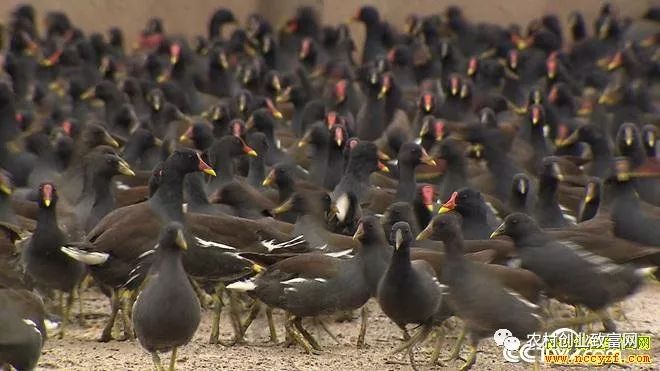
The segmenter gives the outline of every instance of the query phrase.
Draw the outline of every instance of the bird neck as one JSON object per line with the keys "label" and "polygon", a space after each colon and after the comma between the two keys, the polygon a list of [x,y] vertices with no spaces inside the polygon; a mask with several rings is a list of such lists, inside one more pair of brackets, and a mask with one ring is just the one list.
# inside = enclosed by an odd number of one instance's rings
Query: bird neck
{"label": "bird neck", "polygon": [[395,198],[399,201],[405,201],[410,202],[414,199],[415,195],[416,188],[415,169],[414,165],[409,163],[399,161],[398,165],[399,171],[399,180],[398,184]]}
{"label": "bird neck", "polygon": [[200,174],[188,174],[187,177],[194,177],[197,179],[186,179],[185,191],[187,202],[191,204],[191,205],[200,206],[210,205],[210,203],[205,192],[202,179]]}
{"label": "bird neck", "polygon": [[349,176],[359,181],[360,182],[364,182],[369,180],[370,175],[372,171],[369,171],[366,169],[367,167],[362,159],[349,158],[349,161],[347,167],[345,176]]}
{"label": "bird neck", "polygon": [[149,205],[163,220],[170,221],[176,221],[183,222],[183,174],[174,174],[177,172],[170,172],[164,171],[158,188],[151,198],[149,200]]}
{"label": "bird neck", "polygon": [[311,179],[318,183],[322,184],[327,170],[329,154],[329,146],[326,141],[322,141],[314,146],[314,147],[310,171],[310,175]]}
{"label": "bird neck", "polygon": [[407,245],[403,245],[398,248],[399,249],[395,248],[393,253],[390,265],[391,270],[405,271],[411,269],[410,253],[410,249]]}
{"label": "bird neck", "polygon": [[[169,248],[161,251],[160,253],[161,255],[159,260],[158,267],[159,277],[163,277],[166,279],[178,280],[182,277],[186,277],[182,262],[182,254],[181,250],[174,248]],[[187,279],[184,281],[188,281]]]}
{"label": "bird neck", "polygon": [[454,235],[456,236],[451,236],[443,240],[444,248],[448,258],[458,259],[463,258],[464,252],[464,241],[462,237],[458,235]]}
{"label": "bird neck", "polygon": [[9,200],[8,196],[3,193],[0,196],[0,222],[14,223],[16,216]]}
{"label": "bird neck", "polygon": [[56,203],[52,203],[49,207],[45,207],[40,204],[37,214],[37,223],[36,227],[35,234],[39,234],[39,232],[58,231],[59,227],[57,223],[56,207]]}
{"label": "bird neck", "polygon": [[557,199],[558,180],[553,177],[542,177],[539,183],[539,188],[538,192],[539,196],[539,201],[543,202],[544,201],[556,201]]}
{"label": "bird neck", "polygon": [[509,201],[511,209],[515,211],[522,212],[526,212],[527,210],[527,206],[528,196],[529,195],[520,193],[521,192],[514,191],[511,196]]}
{"label": "bird neck", "polygon": [[248,183],[254,187],[261,187],[262,182],[265,178],[265,164],[263,156],[258,156],[256,157],[251,157],[249,160],[249,167],[247,179],[248,179]]}

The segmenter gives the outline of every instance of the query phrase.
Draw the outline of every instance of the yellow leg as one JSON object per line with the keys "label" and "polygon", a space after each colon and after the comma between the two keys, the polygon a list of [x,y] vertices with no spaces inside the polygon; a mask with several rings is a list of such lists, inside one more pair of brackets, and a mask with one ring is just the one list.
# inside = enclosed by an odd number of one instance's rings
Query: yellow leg
{"label": "yellow leg", "polygon": [[357,345],[358,348],[364,348],[366,345],[365,341],[367,325],[368,315],[368,313],[366,305],[364,305],[361,310],[361,322],[360,331],[358,336]]}
{"label": "yellow leg", "polygon": [[218,285],[215,290],[214,295],[212,295],[213,305],[213,316],[212,321],[211,332],[209,342],[211,344],[215,344],[219,343],[219,336],[220,318],[223,306],[224,306],[221,295],[222,295],[222,288]]}
{"label": "yellow leg", "polygon": [[176,358],[177,352],[177,347],[175,347],[172,349],[169,367],[169,371],[174,371],[175,369]]}
{"label": "yellow leg", "polygon": [[111,298],[110,297],[111,303],[111,313],[109,318],[104,328],[101,336],[98,341],[101,342],[107,342],[112,340],[112,332],[120,306],[120,300],[116,290],[112,289]]}
{"label": "yellow leg", "polygon": [[157,352],[155,351],[151,353],[152,357],[156,370],[157,371],[163,371],[163,369],[160,358]]}
{"label": "yellow leg", "polygon": [[124,330],[124,334],[121,340],[132,340],[134,337],[131,318],[131,311],[133,303],[135,299],[132,291],[126,289],[121,291],[121,297],[122,307],[121,311]]}
{"label": "yellow leg", "polygon": [[297,343],[303,347],[308,354],[320,354],[320,351],[316,349],[309,343],[305,337],[299,330],[295,325],[295,321],[298,320],[295,316],[290,316],[287,320],[285,326],[288,334],[293,342]]}
{"label": "yellow leg", "polygon": [[473,345],[470,345],[470,352],[467,358],[465,363],[463,364],[459,370],[462,371],[468,370],[476,361],[477,348]]}
{"label": "yellow leg", "polygon": [[321,347],[314,337],[303,327],[302,323],[302,319],[298,317],[295,317],[293,321],[294,326],[298,331],[307,341],[312,347],[314,349],[321,352],[322,348]]}
{"label": "yellow leg", "polygon": [[276,329],[273,317],[273,312],[272,308],[268,307],[266,309],[266,314],[268,322],[270,335],[270,341],[275,344],[279,343],[278,342],[278,338]]}
{"label": "yellow leg", "polygon": [[466,330],[465,326],[463,326],[454,346],[451,352],[449,357],[443,360],[445,362],[450,362],[455,360],[458,359],[459,354],[466,336]]}
{"label": "yellow leg", "polygon": [[435,337],[436,335],[436,341],[435,346],[433,352],[431,356],[431,365],[436,365],[438,362],[442,346],[443,345],[445,336],[444,331],[444,327],[441,327],[436,330]]}

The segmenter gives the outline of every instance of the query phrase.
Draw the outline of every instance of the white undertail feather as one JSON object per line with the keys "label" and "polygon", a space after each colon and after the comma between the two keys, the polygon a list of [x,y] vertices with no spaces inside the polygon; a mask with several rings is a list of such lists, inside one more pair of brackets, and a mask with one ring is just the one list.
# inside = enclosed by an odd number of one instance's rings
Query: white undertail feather
{"label": "white undertail feather", "polygon": [[53,331],[57,330],[60,326],[60,323],[58,322],[52,321],[48,319],[45,319],[44,321],[45,327],[47,331]]}
{"label": "white undertail feather", "polygon": [[42,334],[35,322],[30,319],[25,318],[21,320],[25,323],[25,324],[29,326],[37,333],[41,336]]}
{"label": "white undertail feather", "polygon": [[109,254],[105,253],[95,252],[88,252],[75,248],[67,246],[63,246],[59,248],[63,253],[75,260],[79,261],[87,265],[99,265],[105,263],[109,257]]}
{"label": "white undertail feather", "polygon": [[230,284],[226,286],[227,289],[235,291],[243,292],[252,291],[256,288],[256,283],[252,280],[244,280],[242,281],[238,281]]}
{"label": "white undertail feather", "polygon": [[345,220],[350,207],[350,200],[347,194],[345,193],[341,195],[337,199],[336,203],[337,213],[337,218],[340,222],[344,222]]}
{"label": "white undertail feather", "polygon": [[635,272],[639,277],[646,277],[651,276],[656,272],[657,268],[658,267],[653,266],[651,267],[645,267],[636,269]]}

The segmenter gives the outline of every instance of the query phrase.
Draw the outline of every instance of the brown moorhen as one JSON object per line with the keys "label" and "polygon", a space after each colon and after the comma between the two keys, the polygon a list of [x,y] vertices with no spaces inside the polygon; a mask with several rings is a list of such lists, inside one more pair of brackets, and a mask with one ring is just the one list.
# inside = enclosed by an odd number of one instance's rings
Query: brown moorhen
{"label": "brown moorhen", "polygon": [[447,286],[451,302],[455,309],[457,316],[462,319],[470,338],[471,351],[464,364],[459,370],[468,370],[476,361],[477,347],[479,340],[492,334],[499,329],[507,329],[516,337],[520,339],[526,339],[528,334],[535,332],[541,326],[541,317],[536,313],[540,308],[522,298],[519,294],[510,291],[493,279],[491,274],[478,265],[466,259],[463,254],[463,244],[460,213],[449,212],[435,218],[437,236],[445,243],[446,258],[441,280]]}
{"label": "brown moorhen", "polygon": [[554,297],[574,305],[583,305],[596,312],[602,320],[607,331],[616,331],[615,326],[607,313],[607,306],[619,301],[637,291],[643,283],[643,274],[647,274],[647,269],[638,270],[630,266],[614,264],[611,260],[597,256],[583,249],[578,245],[556,240],[549,234],[543,231],[530,216],[520,213],[513,213],[508,216],[500,227],[491,236],[506,235],[513,239],[523,268],[528,269],[540,276],[546,283]]}

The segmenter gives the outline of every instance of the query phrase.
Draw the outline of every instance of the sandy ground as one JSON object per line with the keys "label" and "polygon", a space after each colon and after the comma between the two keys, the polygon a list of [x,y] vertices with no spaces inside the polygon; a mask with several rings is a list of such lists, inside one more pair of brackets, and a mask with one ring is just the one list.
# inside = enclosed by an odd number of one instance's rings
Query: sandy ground
{"label": "sandy ground", "polygon": [[[377,303],[371,301],[368,305],[370,316],[367,338],[368,348],[358,350],[355,345],[359,328],[359,319],[346,323],[331,323],[330,327],[342,344],[336,343],[312,323],[306,325],[326,349],[321,355],[308,355],[303,353],[302,348],[270,344],[266,319],[262,313],[248,331],[246,344],[229,347],[208,344],[212,312],[204,310],[201,324],[192,342],[179,351],[177,370],[397,370],[405,370],[411,367],[389,353],[400,343],[401,333],[379,309]],[[153,369],[150,355],[134,341],[99,343],[95,340],[99,335],[109,312],[108,301],[93,288],[83,293],[86,326],[72,325],[67,331],[67,335],[64,340],[50,339],[45,346],[37,369],[46,370],[143,370]],[[651,333],[656,339],[660,331],[660,283],[650,283],[641,291],[622,304],[628,319],[616,322],[620,332],[637,331]],[[530,370],[530,365],[505,363],[501,352],[492,339],[482,340],[475,370]],[[416,351],[415,359],[420,369],[455,370],[463,363],[459,360],[443,365],[430,366],[428,362],[434,341],[429,341]],[[654,339],[652,353],[655,364],[648,366],[632,366],[633,370],[657,370],[660,365],[660,341]],[[459,329],[449,330],[448,338],[444,343],[441,359],[448,355]],[[227,317],[223,314],[221,329],[221,339],[228,339],[232,336],[231,327]],[[281,313],[276,313],[280,342],[284,336]],[[577,368],[551,367],[542,365],[542,369],[588,369],[584,367]],[[169,358],[167,353],[162,357],[164,365]]]}

